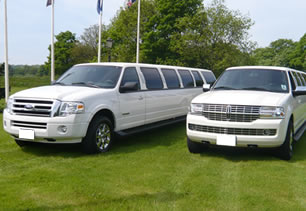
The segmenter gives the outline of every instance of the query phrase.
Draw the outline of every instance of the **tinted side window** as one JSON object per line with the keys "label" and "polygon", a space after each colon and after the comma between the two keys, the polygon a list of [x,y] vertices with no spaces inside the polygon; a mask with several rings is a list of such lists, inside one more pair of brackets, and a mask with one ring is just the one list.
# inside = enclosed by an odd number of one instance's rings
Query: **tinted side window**
{"label": "tinted side window", "polygon": [[296,72],[291,72],[294,80],[295,81],[295,85],[297,86],[301,86],[301,82]]}
{"label": "tinted side window", "polygon": [[291,89],[294,90],[296,89],[296,85],[294,80],[293,77],[292,72],[289,72],[289,76],[291,84]]}
{"label": "tinted side window", "polygon": [[146,83],[147,88],[150,90],[159,89],[163,89],[163,85],[161,77],[157,69],[153,68],[150,68],[142,67],[141,70],[144,76]]}
{"label": "tinted side window", "polygon": [[130,67],[125,69],[123,77],[121,82],[121,86],[122,86],[126,83],[129,82],[136,82],[138,87],[138,91],[140,88],[139,78],[135,67]]}
{"label": "tinted side window", "polygon": [[216,79],[213,73],[209,72],[203,72],[205,71],[201,72],[203,76],[208,84],[213,84],[214,83]]}
{"label": "tinted side window", "polygon": [[187,70],[178,70],[179,73],[181,77],[183,82],[184,88],[189,88],[194,87],[194,82],[192,77],[189,71]]}
{"label": "tinted side window", "polygon": [[203,82],[204,83],[198,71],[192,71],[192,73],[196,81],[196,86],[199,87],[203,86]]}
{"label": "tinted side window", "polygon": [[176,88],[180,88],[180,83],[177,75],[175,71],[176,70],[170,69],[161,69],[162,72],[166,81],[167,85],[168,88],[171,89]]}
{"label": "tinted side window", "polygon": [[302,84],[302,86],[306,86],[306,82],[304,76],[303,78],[303,74],[299,73],[299,76],[301,80]]}
{"label": "tinted side window", "polygon": [[304,78],[305,84],[306,86],[306,74],[302,74],[303,78]]}

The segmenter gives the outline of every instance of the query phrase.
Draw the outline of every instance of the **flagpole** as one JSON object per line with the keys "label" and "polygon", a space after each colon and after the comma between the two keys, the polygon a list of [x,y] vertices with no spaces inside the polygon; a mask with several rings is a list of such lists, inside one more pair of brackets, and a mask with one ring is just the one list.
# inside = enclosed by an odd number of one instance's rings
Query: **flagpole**
{"label": "flagpole", "polygon": [[136,58],[136,63],[139,63],[139,50],[140,34],[140,10],[141,0],[138,0],[138,13],[137,28],[137,43]]}
{"label": "flagpole", "polygon": [[101,59],[101,38],[102,34],[101,36],[102,30],[102,11],[100,11],[99,20],[99,34],[98,49],[98,63],[100,63]]}
{"label": "flagpole", "polygon": [[55,79],[55,75],[54,58],[54,0],[50,0],[52,1],[51,20],[51,81],[54,81]]}
{"label": "flagpole", "polygon": [[4,11],[5,21],[5,35],[4,33],[5,39],[5,43],[4,47],[5,51],[5,99],[6,103],[8,101],[9,93],[9,73],[8,56],[8,37],[7,20],[7,0],[4,0],[4,7],[5,13]]}

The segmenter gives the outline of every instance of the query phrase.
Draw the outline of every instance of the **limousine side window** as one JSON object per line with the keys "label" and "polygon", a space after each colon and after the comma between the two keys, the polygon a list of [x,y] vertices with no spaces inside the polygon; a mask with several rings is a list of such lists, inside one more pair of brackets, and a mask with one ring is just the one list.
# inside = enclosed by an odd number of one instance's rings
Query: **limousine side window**
{"label": "limousine side window", "polygon": [[302,74],[303,78],[304,78],[305,84],[306,86],[306,74]]}
{"label": "limousine side window", "polygon": [[161,69],[161,70],[166,81],[166,82],[168,89],[171,89],[180,88],[180,84],[179,79],[175,71],[176,70],[170,69]]}
{"label": "limousine side window", "polygon": [[299,73],[299,76],[301,80],[303,86],[306,86],[306,83],[305,78],[304,78],[302,73]]}
{"label": "limousine side window", "polygon": [[137,92],[140,88],[140,84],[138,75],[135,67],[128,67],[127,69],[126,67],[124,74],[122,78],[121,85],[122,87],[125,83],[130,82],[135,82],[137,85]]}
{"label": "limousine side window", "polygon": [[293,78],[295,83],[296,87],[299,86],[301,86],[301,83],[296,73],[297,72],[291,72]]}
{"label": "limousine side window", "polygon": [[184,87],[187,88],[195,87],[194,86],[194,82],[192,77],[189,71],[187,70],[178,70],[179,73],[182,79]]}
{"label": "limousine side window", "polygon": [[198,71],[192,71],[192,73],[196,81],[196,86],[198,87],[202,87],[204,83]]}
{"label": "limousine side window", "polygon": [[298,86],[302,86],[302,83],[300,78],[299,77],[298,73],[296,72],[292,72],[295,79],[296,79],[297,85]]}
{"label": "limousine side window", "polygon": [[144,76],[146,83],[146,85],[147,89],[152,90],[164,89],[163,88],[163,83],[160,75],[157,69],[156,68],[152,68],[142,67],[140,68]]}
{"label": "limousine side window", "polygon": [[292,72],[289,72],[289,76],[291,85],[291,89],[294,90],[296,89],[296,81],[293,76]]}
{"label": "limousine side window", "polygon": [[202,74],[205,79],[207,84],[211,84],[212,85],[216,80],[215,76],[211,73],[209,72],[207,72],[201,71]]}

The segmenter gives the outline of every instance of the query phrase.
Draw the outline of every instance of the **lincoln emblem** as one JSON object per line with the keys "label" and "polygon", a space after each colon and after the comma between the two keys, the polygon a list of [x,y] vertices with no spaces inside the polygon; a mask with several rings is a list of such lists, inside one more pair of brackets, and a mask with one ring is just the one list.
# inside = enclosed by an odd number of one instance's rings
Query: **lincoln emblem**
{"label": "lincoln emblem", "polygon": [[230,120],[231,116],[231,111],[232,109],[230,105],[229,104],[226,108],[226,116],[227,120]]}

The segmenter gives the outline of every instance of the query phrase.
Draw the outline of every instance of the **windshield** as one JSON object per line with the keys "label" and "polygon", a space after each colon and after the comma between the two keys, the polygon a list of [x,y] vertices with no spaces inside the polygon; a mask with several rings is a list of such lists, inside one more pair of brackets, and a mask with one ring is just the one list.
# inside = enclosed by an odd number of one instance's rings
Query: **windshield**
{"label": "windshield", "polygon": [[288,93],[289,89],[288,82],[285,71],[276,70],[262,69],[231,69],[233,70],[228,70],[223,73],[214,86],[214,90],[251,90],[266,91],[273,92]]}
{"label": "windshield", "polygon": [[62,85],[66,85],[85,86],[99,88],[114,88],[116,85],[120,75],[122,67],[111,66],[89,65],[83,65],[81,66],[75,66],[70,69],[59,78],[54,84]]}

